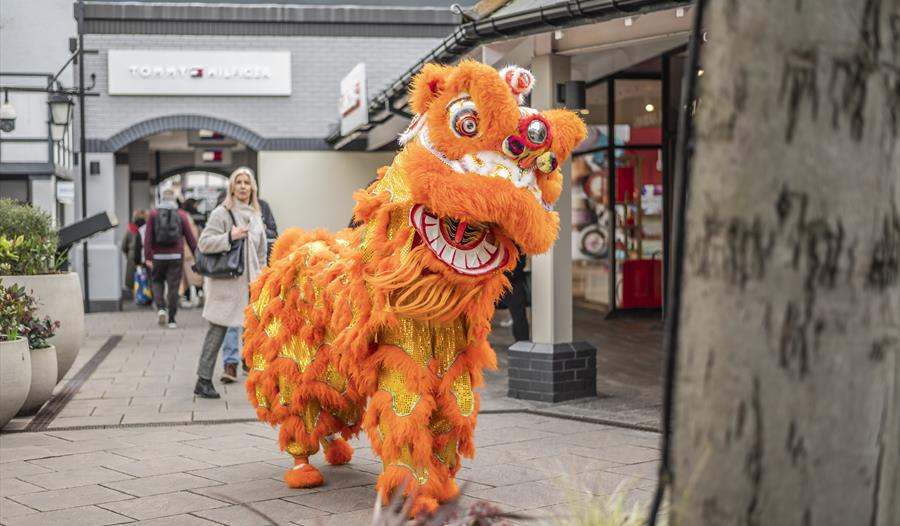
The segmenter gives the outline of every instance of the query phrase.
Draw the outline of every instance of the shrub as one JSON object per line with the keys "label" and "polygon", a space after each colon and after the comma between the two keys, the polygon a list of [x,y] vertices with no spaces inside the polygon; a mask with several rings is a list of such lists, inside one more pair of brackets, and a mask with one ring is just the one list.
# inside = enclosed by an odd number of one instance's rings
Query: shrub
{"label": "shrub", "polygon": [[58,238],[50,216],[44,212],[28,204],[22,204],[10,199],[0,199],[0,274],[27,275],[50,273],[57,270],[57,248]]}
{"label": "shrub", "polygon": [[41,318],[37,316],[37,302],[34,297],[26,292],[24,287],[14,284],[8,287],[4,286],[0,282],[0,337],[7,340],[13,340],[20,336],[27,338],[30,349],[41,349],[49,346],[47,340],[55,335],[55,330],[59,327],[59,321],[53,321],[47,316]]}

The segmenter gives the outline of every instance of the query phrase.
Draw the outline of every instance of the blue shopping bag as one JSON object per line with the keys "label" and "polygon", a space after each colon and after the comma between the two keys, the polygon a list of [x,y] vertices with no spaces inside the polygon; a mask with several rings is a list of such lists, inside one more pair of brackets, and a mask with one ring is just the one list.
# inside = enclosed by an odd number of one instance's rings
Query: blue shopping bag
{"label": "blue shopping bag", "polygon": [[135,271],[134,277],[133,294],[135,303],[139,305],[146,305],[152,302],[152,292],[151,290],[149,276],[146,268],[140,265]]}

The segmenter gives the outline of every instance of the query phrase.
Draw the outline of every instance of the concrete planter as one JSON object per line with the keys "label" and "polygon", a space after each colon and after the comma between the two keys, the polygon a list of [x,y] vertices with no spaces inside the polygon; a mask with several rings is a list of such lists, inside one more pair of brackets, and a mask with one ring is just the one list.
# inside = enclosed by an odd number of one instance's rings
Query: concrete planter
{"label": "concrete planter", "polygon": [[17,414],[19,416],[25,416],[35,414],[51,396],[54,388],[57,383],[57,354],[55,346],[51,345],[45,348],[31,350],[31,386],[24,404]]}
{"label": "concrete planter", "polygon": [[34,295],[38,303],[38,313],[41,317],[48,316],[53,320],[61,322],[55,336],[48,341],[56,347],[57,365],[57,382],[62,379],[71,367],[82,345],[84,334],[84,314],[82,294],[79,276],[73,272],[53,274],[0,276],[5,284],[15,283],[25,287],[26,291]]}
{"label": "concrete planter", "polygon": [[31,358],[27,341],[23,337],[12,341],[0,340],[0,428],[4,427],[22,407],[28,395],[31,382]]}

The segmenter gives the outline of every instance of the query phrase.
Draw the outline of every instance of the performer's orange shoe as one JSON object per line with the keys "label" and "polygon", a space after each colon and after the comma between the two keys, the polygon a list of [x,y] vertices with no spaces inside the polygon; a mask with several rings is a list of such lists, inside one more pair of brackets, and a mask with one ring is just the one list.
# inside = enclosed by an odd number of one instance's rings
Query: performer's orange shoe
{"label": "performer's orange shoe", "polygon": [[322,485],[324,481],[321,472],[309,463],[307,458],[299,457],[295,457],[295,467],[285,473],[284,480],[290,488],[307,488],[316,487]]}
{"label": "performer's orange shoe", "polygon": [[342,465],[350,462],[353,452],[352,446],[343,438],[337,438],[329,443],[324,452],[326,461],[332,465]]}

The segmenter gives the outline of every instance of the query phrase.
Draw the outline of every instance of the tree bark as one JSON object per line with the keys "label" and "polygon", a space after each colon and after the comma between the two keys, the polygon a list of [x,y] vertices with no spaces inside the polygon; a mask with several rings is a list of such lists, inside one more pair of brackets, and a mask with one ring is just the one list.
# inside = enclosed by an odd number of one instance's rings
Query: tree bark
{"label": "tree bark", "polygon": [[700,56],[704,72],[696,121],[696,147],[688,199],[673,446],[674,475],[671,515],[673,525],[787,525],[896,526],[900,523],[900,259],[900,0],[710,0],[705,24],[711,35]]}

